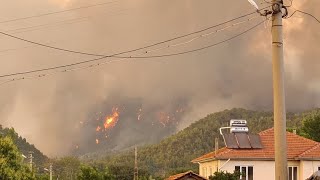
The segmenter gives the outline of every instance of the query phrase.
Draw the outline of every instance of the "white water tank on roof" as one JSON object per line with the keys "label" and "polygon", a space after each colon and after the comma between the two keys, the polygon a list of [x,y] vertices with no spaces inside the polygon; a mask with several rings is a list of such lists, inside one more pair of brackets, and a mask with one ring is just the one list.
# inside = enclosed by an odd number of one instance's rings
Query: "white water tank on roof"
{"label": "white water tank on roof", "polygon": [[230,121],[230,127],[247,127],[247,121],[245,120],[241,120],[233,119],[231,120]]}

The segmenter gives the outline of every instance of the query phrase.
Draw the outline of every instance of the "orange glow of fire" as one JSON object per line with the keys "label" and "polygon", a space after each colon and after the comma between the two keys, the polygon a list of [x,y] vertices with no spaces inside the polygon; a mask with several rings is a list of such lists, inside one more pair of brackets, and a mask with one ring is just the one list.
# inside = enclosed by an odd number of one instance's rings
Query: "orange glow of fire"
{"label": "orange glow of fire", "polygon": [[101,127],[99,126],[97,126],[96,130],[98,133],[101,129]]}
{"label": "orange glow of fire", "polygon": [[99,140],[97,138],[96,140],[96,144],[99,144]]}
{"label": "orange glow of fire", "polygon": [[104,128],[107,129],[111,127],[114,127],[118,121],[119,119],[119,112],[118,108],[113,108],[112,111],[112,115],[106,117],[105,119]]}
{"label": "orange glow of fire", "polygon": [[170,115],[165,113],[166,112],[161,112],[158,114],[159,122],[164,126],[162,127],[166,127],[166,126],[170,121]]}
{"label": "orange glow of fire", "polygon": [[137,118],[139,122],[141,120],[142,112],[142,108],[140,108],[137,114],[139,116]]}

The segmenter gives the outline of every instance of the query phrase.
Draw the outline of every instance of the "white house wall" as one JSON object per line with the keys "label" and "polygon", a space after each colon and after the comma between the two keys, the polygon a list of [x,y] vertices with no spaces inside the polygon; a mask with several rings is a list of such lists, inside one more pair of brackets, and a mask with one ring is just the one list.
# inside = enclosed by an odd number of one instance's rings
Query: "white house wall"
{"label": "white house wall", "polygon": [[254,180],[266,180],[275,179],[274,170],[274,161],[232,161],[232,160],[227,163],[225,162],[227,161],[222,161],[220,162],[221,166],[224,164],[225,164],[221,169],[222,171],[233,172],[234,172],[235,168],[235,166],[253,166],[253,172]]}
{"label": "white house wall", "polygon": [[199,166],[199,175],[207,178],[212,175],[217,171],[217,168],[219,161],[211,161],[209,162],[200,163]]}
{"label": "white house wall", "polygon": [[[235,161],[231,160],[227,162],[227,160],[220,160],[218,161],[212,161],[208,162],[200,163],[199,168],[199,174],[204,177],[208,177],[211,175],[218,169],[232,173],[234,172],[235,168],[235,166],[253,166],[253,170],[254,180],[266,180],[275,179],[275,166],[274,161]],[[313,163],[308,161],[304,161],[300,163],[299,161],[289,161],[287,166],[297,166],[298,168],[298,174],[299,180],[304,180],[309,177],[312,173],[318,170],[318,165],[320,168],[320,161],[314,161]],[[212,174],[210,174],[210,169],[212,169]]]}
{"label": "white house wall", "polygon": [[304,180],[310,177],[314,172],[318,171],[318,167],[320,167],[320,161],[301,161],[301,165],[300,172],[302,174],[300,174],[303,180]]}

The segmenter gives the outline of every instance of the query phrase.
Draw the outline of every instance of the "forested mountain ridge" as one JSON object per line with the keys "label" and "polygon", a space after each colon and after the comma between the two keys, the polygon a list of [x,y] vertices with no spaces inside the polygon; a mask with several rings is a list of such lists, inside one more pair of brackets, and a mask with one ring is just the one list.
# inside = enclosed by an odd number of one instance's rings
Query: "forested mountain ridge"
{"label": "forested mountain ridge", "polygon": [[[17,146],[19,150],[23,155],[28,156],[29,152],[33,152],[33,160],[35,167],[37,167],[41,166],[49,160],[47,156],[46,156],[32,144],[28,143],[26,139],[18,135],[18,133],[12,128],[2,128],[1,124],[0,127],[0,135],[3,136],[9,136],[13,141],[16,146]],[[25,161],[27,161],[26,158]]]}

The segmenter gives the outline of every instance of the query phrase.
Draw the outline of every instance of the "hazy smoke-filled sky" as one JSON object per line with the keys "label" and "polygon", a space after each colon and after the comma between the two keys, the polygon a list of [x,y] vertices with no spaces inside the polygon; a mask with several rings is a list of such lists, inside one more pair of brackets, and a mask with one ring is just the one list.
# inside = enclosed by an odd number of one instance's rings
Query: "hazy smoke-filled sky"
{"label": "hazy smoke-filled sky", "polygon": [[[188,109],[177,129],[181,129],[209,113],[228,108],[239,107],[262,110],[272,110],[272,81],[270,23],[260,27],[249,33],[222,45],[196,53],[158,59],[132,60],[112,63],[98,68],[58,74],[53,76],[29,80],[19,81],[0,86],[0,123],[7,127],[13,127],[23,136],[45,153],[51,156],[68,154],[72,148],[71,142],[85,135],[76,127],[81,122],[87,121],[95,110],[106,103],[111,104],[119,98],[123,104],[124,99],[137,99],[146,107],[164,107],[182,99]],[[31,40],[63,48],[94,53],[107,54],[133,49],[201,29],[253,11],[255,9],[245,0],[229,1],[203,0],[115,0],[111,4],[35,18],[0,24],[0,30]],[[320,103],[320,62],[320,24],[308,16],[297,14],[290,19],[284,21],[285,54],[287,109],[294,111],[317,107]],[[67,53],[36,46],[0,35],[0,74],[4,74],[65,64],[93,58],[88,56]],[[108,0],[31,0],[25,1],[17,0],[3,1],[0,10],[0,22],[12,19],[46,13],[104,2]],[[263,20],[262,17],[251,22],[195,42],[188,45],[156,52],[154,54],[177,52],[196,48],[220,41],[244,30]],[[320,0],[298,0],[294,2],[294,7],[320,17]],[[125,138],[131,132],[124,129],[121,137]]]}

